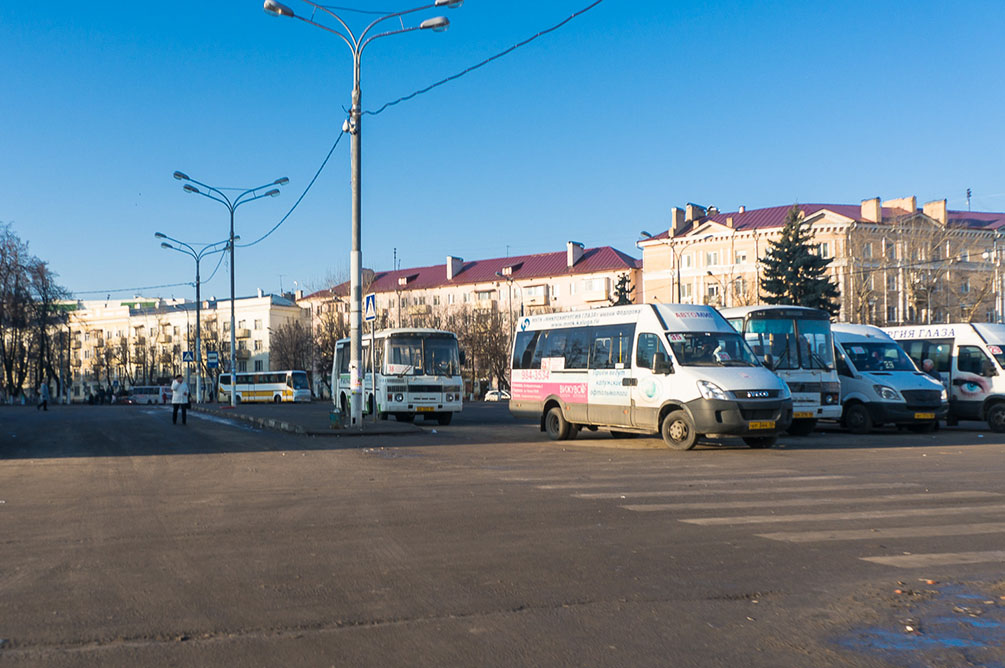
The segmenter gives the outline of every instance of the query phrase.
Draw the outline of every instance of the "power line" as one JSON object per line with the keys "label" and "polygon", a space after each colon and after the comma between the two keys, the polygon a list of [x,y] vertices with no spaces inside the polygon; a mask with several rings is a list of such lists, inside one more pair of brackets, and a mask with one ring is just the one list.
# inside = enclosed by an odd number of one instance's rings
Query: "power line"
{"label": "power line", "polygon": [[269,231],[259,238],[252,242],[245,244],[236,244],[236,246],[244,248],[253,246],[259,243],[268,237],[278,229],[287,219],[293,212],[304,198],[318,178],[338,145],[345,133],[341,131],[321,165],[300,196],[291,208]]}
{"label": "power line", "polygon": [[75,295],[100,294],[104,294],[124,292],[139,292],[147,290],[185,286],[194,286],[194,282],[181,282],[183,283],[164,284],[129,288],[107,289],[100,290],[80,291],[71,293]]}
{"label": "power line", "polygon": [[488,58],[455,74],[438,81],[424,88],[390,102],[386,103],[375,111],[364,111],[363,114],[378,115],[389,107],[411,99],[449,82],[457,79],[472,71],[482,67],[487,64],[506,55],[538,38],[556,30],[580,15],[600,4],[604,0],[594,0],[596,1],[569,16],[558,24],[539,32],[527,39],[512,46],[507,49]]}

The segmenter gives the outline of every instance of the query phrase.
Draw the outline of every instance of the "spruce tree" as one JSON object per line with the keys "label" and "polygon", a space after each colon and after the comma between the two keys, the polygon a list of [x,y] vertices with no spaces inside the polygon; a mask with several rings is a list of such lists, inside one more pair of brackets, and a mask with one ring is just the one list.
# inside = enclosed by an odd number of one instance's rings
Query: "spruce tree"
{"label": "spruce tree", "polygon": [[788,212],[780,238],[776,241],[772,240],[763,263],[764,269],[760,283],[763,301],[769,304],[789,304],[822,309],[834,315],[839,311],[839,294],[836,284],[825,272],[831,261],[814,251],[813,234],[804,221],[798,208],[795,204]]}

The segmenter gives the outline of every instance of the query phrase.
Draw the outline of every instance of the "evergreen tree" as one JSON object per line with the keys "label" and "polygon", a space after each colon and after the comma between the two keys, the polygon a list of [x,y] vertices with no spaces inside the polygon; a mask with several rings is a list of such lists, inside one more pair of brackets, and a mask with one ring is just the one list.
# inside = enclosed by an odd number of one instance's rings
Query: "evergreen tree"
{"label": "evergreen tree", "polygon": [[635,288],[630,285],[630,279],[626,273],[617,280],[614,292],[614,298],[609,300],[612,305],[629,305],[633,303],[631,296]]}
{"label": "evergreen tree", "polygon": [[772,240],[763,263],[765,267],[760,283],[763,300],[769,304],[789,304],[822,309],[834,315],[839,311],[838,299],[839,293],[836,284],[825,272],[832,259],[821,257],[814,249],[812,232],[804,223],[802,215],[795,204],[788,212],[779,241]]}

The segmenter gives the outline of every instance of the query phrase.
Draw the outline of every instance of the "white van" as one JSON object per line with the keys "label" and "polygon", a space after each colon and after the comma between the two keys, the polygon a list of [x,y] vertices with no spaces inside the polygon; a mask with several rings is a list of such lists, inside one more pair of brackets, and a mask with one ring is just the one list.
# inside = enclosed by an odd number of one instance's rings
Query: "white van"
{"label": "white van", "polygon": [[915,363],[924,368],[925,360],[931,360],[949,395],[949,409],[947,424],[953,425],[960,420],[985,420],[994,432],[1005,432],[1005,356],[1005,325],[981,323],[949,323],[951,324],[883,328],[887,333],[900,344]]}
{"label": "white van", "polygon": [[637,434],[661,434],[669,448],[689,450],[701,436],[741,436],[751,448],[769,448],[792,420],[792,400],[786,383],[760,364],[740,335],[712,307],[692,305],[644,304],[523,317],[513,344],[510,411],[517,417],[539,419],[541,428],[555,441],[574,437],[581,428],[608,428],[615,437]]}
{"label": "white van", "polygon": [[947,393],[940,382],[921,372],[896,341],[877,326],[840,323],[831,325],[835,343],[836,366],[841,385],[842,424],[853,433],[860,434],[870,433],[873,427],[889,423],[906,426],[913,431],[928,432],[936,428],[940,419],[945,419],[948,411]]}

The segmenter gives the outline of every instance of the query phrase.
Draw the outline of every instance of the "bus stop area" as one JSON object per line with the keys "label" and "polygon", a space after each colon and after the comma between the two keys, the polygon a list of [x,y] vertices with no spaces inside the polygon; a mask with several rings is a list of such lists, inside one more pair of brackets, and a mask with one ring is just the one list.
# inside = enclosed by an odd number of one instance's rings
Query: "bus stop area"
{"label": "bus stop area", "polygon": [[325,400],[308,403],[265,403],[261,404],[241,403],[232,408],[227,404],[214,403],[192,404],[191,411],[227,419],[243,421],[260,428],[310,436],[332,436],[339,437],[377,435],[390,435],[422,433],[422,428],[415,424],[391,420],[374,421],[372,417],[365,415],[362,427],[349,427],[333,428],[331,416],[333,405]]}

